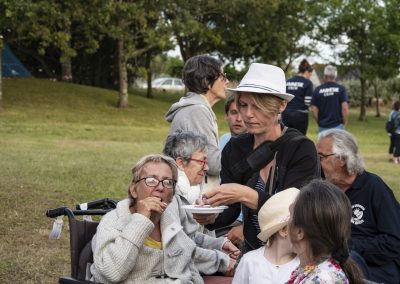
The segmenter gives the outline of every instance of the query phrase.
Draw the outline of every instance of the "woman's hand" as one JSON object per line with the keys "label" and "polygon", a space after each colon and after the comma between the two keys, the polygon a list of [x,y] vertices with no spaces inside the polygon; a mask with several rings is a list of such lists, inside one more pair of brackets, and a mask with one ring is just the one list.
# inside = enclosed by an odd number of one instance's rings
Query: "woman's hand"
{"label": "woman's hand", "polygon": [[161,215],[164,211],[168,204],[164,202],[162,202],[160,198],[156,197],[148,197],[144,199],[137,202],[136,208],[136,212],[145,216],[151,220],[154,224],[160,220]]}
{"label": "woman's hand", "polygon": [[256,209],[258,204],[258,195],[256,191],[246,186],[234,183],[229,184],[224,184],[214,188],[208,191],[203,194],[203,202],[213,207],[221,205],[227,205],[239,202],[243,203],[250,208]]}
{"label": "woman's hand", "polygon": [[240,250],[228,239],[227,238],[222,247],[222,249],[223,251],[228,254],[231,259],[235,259],[236,260],[239,256],[241,252],[240,251]]}
{"label": "woman's hand", "polygon": [[238,245],[242,242],[244,241],[243,229],[243,225],[241,224],[230,229],[230,230],[226,235],[226,236],[233,244]]}
{"label": "woman's hand", "polygon": [[241,194],[243,193],[243,189],[241,185],[232,183],[233,184],[224,184],[214,188],[208,191],[203,194],[203,202],[208,205],[210,205],[213,207],[221,205],[226,205],[235,203],[241,201]]}
{"label": "woman's hand", "polygon": [[193,217],[198,223],[202,225],[213,224],[218,216],[220,214],[199,214],[193,213]]}
{"label": "woman's hand", "polygon": [[[215,221],[219,214],[199,214],[193,213],[193,217],[198,223],[202,225],[213,224]],[[204,200],[206,199],[198,199],[195,201],[196,205],[201,206],[205,205]]]}
{"label": "woman's hand", "polygon": [[223,274],[228,277],[233,277],[235,272],[235,270],[236,260],[231,258],[230,259],[227,270],[225,270],[227,271]]}

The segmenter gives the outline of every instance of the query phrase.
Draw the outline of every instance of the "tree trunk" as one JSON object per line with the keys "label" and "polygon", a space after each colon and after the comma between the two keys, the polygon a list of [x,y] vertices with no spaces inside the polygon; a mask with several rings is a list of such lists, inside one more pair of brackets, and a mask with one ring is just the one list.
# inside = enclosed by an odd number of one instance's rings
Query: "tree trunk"
{"label": "tree trunk", "polygon": [[[61,56],[60,60],[61,66],[61,80],[65,82],[72,82],[73,79],[72,72],[71,54],[67,53],[70,52],[71,48],[71,39],[70,39],[66,42],[67,46],[65,49],[65,47],[61,49]],[[65,28],[65,32],[70,35],[70,38],[72,37],[71,34],[71,27],[69,23]]]}
{"label": "tree trunk", "polygon": [[72,82],[73,77],[72,76],[71,57],[67,56],[63,58],[61,62],[61,80],[65,82]]}
{"label": "tree trunk", "polygon": [[361,86],[361,99],[360,112],[359,119],[360,121],[364,121],[366,120],[366,116],[365,99],[366,87],[366,83],[365,79],[364,79],[361,74],[360,80]]}
{"label": "tree trunk", "polygon": [[118,107],[120,108],[124,108],[128,107],[128,92],[127,71],[127,62],[124,49],[124,43],[123,39],[119,39],[118,42],[118,57],[119,79],[119,96]]}
{"label": "tree trunk", "polygon": [[151,62],[151,50],[150,50],[146,52],[146,59],[145,66],[147,74],[147,98],[153,98],[152,89],[152,79]]}
{"label": "tree trunk", "polygon": [[377,78],[375,78],[373,82],[374,90],[374,95],[376,99],[376,117],[380,117],[380,113],[379,100],[378,85]]}

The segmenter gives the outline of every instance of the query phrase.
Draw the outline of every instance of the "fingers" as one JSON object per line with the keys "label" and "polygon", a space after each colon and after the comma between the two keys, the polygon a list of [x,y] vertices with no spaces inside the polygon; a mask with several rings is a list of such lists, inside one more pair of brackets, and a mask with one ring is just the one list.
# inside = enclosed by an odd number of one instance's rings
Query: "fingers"
{"label": "fingers", "polygon": [[243,230],[243,225],[233,227],[227,234],[226,237],[230,240],[236,245],[237,245],[241,242],[244,241]]}
{"label": "fingers", "polygon": [[229,257],[233,259],[237,259],[239,256],[241,252],[240,251],[230,240],[228,240],[224,243],[223,248],[223,250],[228,253]]}
{"label": "fingers", "polygon": [[221,186],[220,186],[208,191],[202,195],[202,202],[207,205],[209,205],[213,207],[217,206],[222,205],[224,204],[224,200],[225,198],[224,194],[221,190]]}
{"label": "fingers", "polygon": [[219,192],[218,188],[220,187],[216,187],[216,188],[211,189],[204,193],[202,197],[203,201],[205,199],[208,199],[212,197]]}
{"label": "fingers", "polygon": [[200,224],[203,225],[212,224],[214,223],[216,218],[217,218],[218,214],[193,214],[193,218]]}
{"label": "fingers", "polygon": [[137,212],[149,218],[150,218],[152,212],[160,214],[162,214],[168,205],[167,203],[161,201],[161,199],[156,197],[149,197],[142,200],[138,201],[137,206]]}
{"label": "fingers", "polygon": [[230,259],[228,267],[224,275],[227,276],[233,276],[235,271],[234,267],[235,269],[236,260],[232,259]]}

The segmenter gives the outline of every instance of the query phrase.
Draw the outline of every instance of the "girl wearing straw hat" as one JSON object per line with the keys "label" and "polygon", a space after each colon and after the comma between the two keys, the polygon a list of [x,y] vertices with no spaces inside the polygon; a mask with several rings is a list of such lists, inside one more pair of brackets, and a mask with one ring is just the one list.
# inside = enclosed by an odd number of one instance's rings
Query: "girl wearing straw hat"
{"label": "girl wearing straw hat", "polygon": [[286,283],[289,279],[292,271],[296,269],[299,264],[299,259],[293,252],[292,246],[289,239],[287,226],[290,216],[289,207],[294,201],[299,192],[298,188],[289,188],[274,195],[263,205],[259,212],[258,217],[261,230],[257,237],[266,245],[254,251],[249,252],[242,257],[236,271],[232,284],[271,283],[277,284]]}
{"label": "girl wearing straw hat", "polygon": [[258,211],[267,200],[275,193],[291,187],[301,187],[309,180],[320,175],[319,161],[314,143],[295,129],[285,127],[280,121],[280,113],[284,111],[287,104],[294,96],[286,93],[286,82],[283,70],[275,66],[257,63],[253,63],[237,88],[228,90],[233,93],[240,113],[248,132],[230,140],[223,150],[222,156],[221,185],[203,194],[203,202],[212,206],[226,204],[230,207],[218,215],[212,214],[205,215],[193,214],[197,221],[202,224],[209,224],[208,228],[213,229],[228,226],[234,222],[242,209],[244,226],[245,250],[253,250],[263,246],[263,242],[257,238],[260,228],[257,217]]}

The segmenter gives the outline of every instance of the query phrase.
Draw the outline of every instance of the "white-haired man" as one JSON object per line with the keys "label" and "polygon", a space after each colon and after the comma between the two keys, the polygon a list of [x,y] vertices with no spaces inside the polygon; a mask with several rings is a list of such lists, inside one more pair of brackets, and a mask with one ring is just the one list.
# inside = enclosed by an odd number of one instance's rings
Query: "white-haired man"
{"label": "white-haired man", "polygon": [[380,283],[399,283],[400,275],[400,206],[391,190],[379,176],[366,171],[361,157],[358,152],[358,146],[355,137],[345,130],[331,129],[320,133],[318,137],[317,148],[325,178],[343,190],[348,197],[352,205],[352,249],[362,256],[368,265],[371,280]]}
{"label": "white-haired man", "polygon": [[337,72],[336,66],[327,65],[324,70],[324,83],[316,88],[313,93],[311,103],[311,110],[314,118],[318,124],[319,128],[318,133],[328,129],[335,128],[343,129],[347,123],[348,109],[348,98],[345,87],[337,83],[336,84]]}

